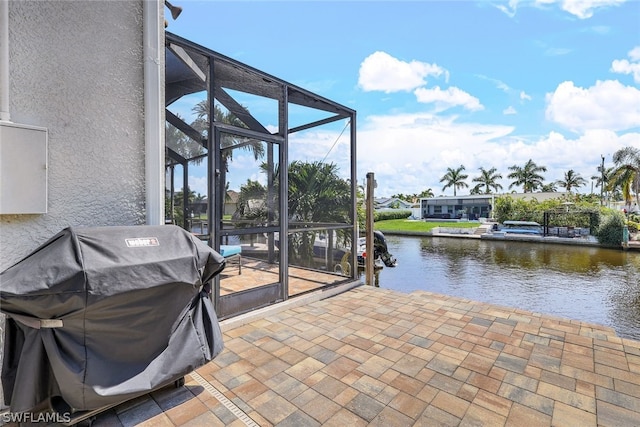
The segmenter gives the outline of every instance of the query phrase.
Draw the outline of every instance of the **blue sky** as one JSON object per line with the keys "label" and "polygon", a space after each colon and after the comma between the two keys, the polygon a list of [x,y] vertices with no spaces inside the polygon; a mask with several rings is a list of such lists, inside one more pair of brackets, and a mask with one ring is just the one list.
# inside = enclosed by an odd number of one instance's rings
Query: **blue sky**
{"label": "blue sky", "polygon": [[[523,166],[529,159],[546,168],[545,183],[560,179],[571,168],[589,182],[578,192],[591,193],[592,179],[604,154],[606,166],[612,166],[611,155],[618,149],[629,145],[640,149],[640,0],[381,1],[188,1],[172,0],[184,9],[178,20],[172,21],[167,10],[169,26],[167,30],[215,51],[349,107],[357,111],[357,172],[360,183],[368,172],[374,172],[377,180],[376,197],[418,193],[430,187],[436,195],[453,195],[451,187],[443,191],[440,179],[449,167],[465,166],[470,189],[480,167],[497,169],[503,176],[503,192],[509,191],[508,166]],[[327,133],[324,144],[329,147],[339,138],[340,128]],[[469,188],[458,191],[458,195],[468,194]],[[194,188],[204,194],[207,188]]]}

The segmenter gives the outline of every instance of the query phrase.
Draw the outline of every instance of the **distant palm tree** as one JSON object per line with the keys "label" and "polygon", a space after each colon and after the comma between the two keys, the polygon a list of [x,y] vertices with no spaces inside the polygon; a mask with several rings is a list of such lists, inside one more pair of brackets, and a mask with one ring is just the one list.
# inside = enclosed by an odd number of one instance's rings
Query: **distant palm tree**
{"label": "distant palm tree", "polygon": [[433,190],[430,188],[428,188],[416,196],[419,198],[432,198],[435,196]]}
{"label": "distant palm tree", "polygon": [[450,187],[453,187],[454,193],[454,197],[457,195],[456,190],[459,188],[465,188],[469,186],[464,180],[468,178],[468,175],[462,173],[466,168],[462,165],[456,169],[447,168],[447,172],[440,180],[440,182],[447,182],[442,189],[443,191]]}
{"label": "distant palm tree", "polygon": [[571,169],[564,173],[564,180],[558,180],[556,184],[565,189],[570,194],[572,189],[580,187],[586,184],[588,182],[572,169]]}
{"label": "distant palm tree", "polygon": [[557,190],[557,186],[556,188],[557,183],[555,182],[549,182],[551,183],[543,184],[540,188],[540,190],[543,192],[556,192]]}
{"label": "distant palm tree", "polygon": [[484,194],[490,194],[492,189],[496,192],[502,189],[502,185],[496,182],[498,179],[502,179],[502,175],[498,173],[496,168],[494,167],[488,170],[486,170],[482,167],[479,168],[481,174],[477,177],[471,181],[479,183],[472,189],[472,194],[481,194],[484,186]]}
{"label": "distant palm tree", "polygon": [[636,202],[640,206],[640,150],[633,147],[625,147],[615,152],[613,156],[615,167],[610,178],[607,188],[612,191],[616,188],[620,186],[626,204],[630,207],[632,198],[632,193],[635,192]]}
{"label": "distant palm tree", "polygon": [[600,164],[597,168],[597,174],[592,176],[591,179],[596,181],[595,182],[596,187],[600,187],[602,195],[603,200],[600,202],[604,203],[604,199],[606,199],[608,191],[607,190],[608,182],[610,181],[613,174],[614,168],[612,167],[607,168]]}
{"label": "distant palm tree", "polygon": [[526,163],[523,168],[516,165],[514,165],[508,168],[513,171],[507,177],[514,180],[509,187],[510,189],[515,186],[522,186],[525,193],[534,191],[543,186],[543,177],[539,172],[546,172],[547,168],[543,166],[539,166],[530,159]]}

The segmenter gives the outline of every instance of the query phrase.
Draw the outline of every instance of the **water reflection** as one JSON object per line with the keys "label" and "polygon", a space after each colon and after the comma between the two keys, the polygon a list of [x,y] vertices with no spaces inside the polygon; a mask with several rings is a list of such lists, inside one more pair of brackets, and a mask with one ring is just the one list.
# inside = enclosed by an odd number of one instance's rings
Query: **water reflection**
{"label": "water reflection", "polygon": [[490,241],[475,239],[429,238],[387,236],[390,252],[399,259],[397,268],[384,268],[380,274],[380,287],[407,292],[420,289],[445,294],[610,326],[614,328],[619,336],[640,340],[640,253],[580,246],[552,245],[507,241]]}

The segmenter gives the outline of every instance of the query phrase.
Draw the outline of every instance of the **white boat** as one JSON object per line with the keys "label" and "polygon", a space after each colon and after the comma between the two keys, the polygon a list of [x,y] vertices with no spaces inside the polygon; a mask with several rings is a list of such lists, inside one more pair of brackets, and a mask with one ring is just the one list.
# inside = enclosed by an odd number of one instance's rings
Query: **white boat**
{"label": "white boat", "polygon": [[542,227],[539,223],[532,221],[514,221],[510,220],[508,221],[504,221],[502,226],[499,231],[508,234],[515,234],[538,235],[542,235]]}

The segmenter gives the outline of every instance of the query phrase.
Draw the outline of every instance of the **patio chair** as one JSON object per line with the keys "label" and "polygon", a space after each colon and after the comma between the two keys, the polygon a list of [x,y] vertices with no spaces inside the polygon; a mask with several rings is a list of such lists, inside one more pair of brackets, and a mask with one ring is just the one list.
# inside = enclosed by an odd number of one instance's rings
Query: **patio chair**
{"label": "patio chair", "polygon": [[242,274],[241,267],[242,267],[241,258],[242,247],[238,245],[220,245],[220,253],[228,263],[230,261],[238,264],[239,274]]}

